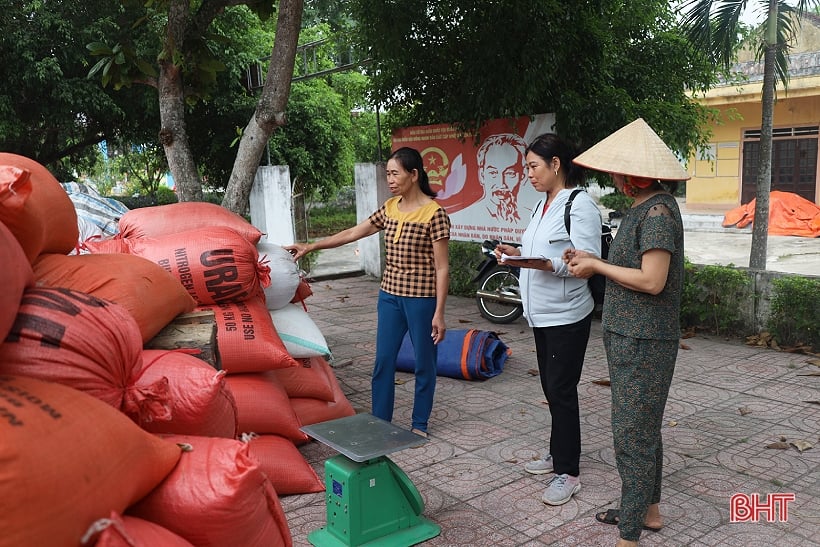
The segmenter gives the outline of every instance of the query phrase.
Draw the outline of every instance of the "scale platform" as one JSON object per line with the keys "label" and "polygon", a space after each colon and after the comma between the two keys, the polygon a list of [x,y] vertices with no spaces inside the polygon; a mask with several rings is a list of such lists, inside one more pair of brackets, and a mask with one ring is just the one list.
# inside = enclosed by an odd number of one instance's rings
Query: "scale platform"
{"label": "scale platform", "polygon": [[426,439],[369,414],[357,414],[352,416],[302,427],[302,432],[342,453],[325,461],[325,474],[327,526],[309,533],[308,540],[313,545],[321,547],[403,547],[418,544],[440,534],[441,528],[422,516],[424,504],[418,491],[404,472],[385,455],[424,444]]}

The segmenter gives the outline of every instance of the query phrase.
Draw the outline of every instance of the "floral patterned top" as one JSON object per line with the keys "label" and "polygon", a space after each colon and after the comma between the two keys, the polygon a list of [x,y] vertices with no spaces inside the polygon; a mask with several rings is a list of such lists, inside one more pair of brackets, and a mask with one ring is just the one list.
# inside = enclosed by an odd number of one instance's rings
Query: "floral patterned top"
{"label": "floral patterned top", "polygon": [[624,267],[640,268],[643,253],[652,249],[664,249],[672,254],[667,280],[664,289],[657,295],[634,291],[607,279],[606,292],[602,315],[603,328],[621,335],[641,339],[675,340],[680,338],[680,305],[684,271],[684,232],[679,208],[674,197],[665,192],[651,197],[639,205],[628,210],[619,226],[608,256],[608,262]]}

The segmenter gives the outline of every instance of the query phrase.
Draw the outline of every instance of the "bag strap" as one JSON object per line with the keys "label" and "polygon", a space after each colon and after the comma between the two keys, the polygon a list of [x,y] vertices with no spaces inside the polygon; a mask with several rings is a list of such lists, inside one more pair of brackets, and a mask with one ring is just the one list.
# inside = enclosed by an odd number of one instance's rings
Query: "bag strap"
{"label": "bag strap", "polygon": [[570,218],[570,214],[571,208],[573,201],[577,194],[583,191],[582,189],[576,189],[572,191],[565,205],[564,216],[564,222],[568,235],[570,235],[570,227],[571,223]]}

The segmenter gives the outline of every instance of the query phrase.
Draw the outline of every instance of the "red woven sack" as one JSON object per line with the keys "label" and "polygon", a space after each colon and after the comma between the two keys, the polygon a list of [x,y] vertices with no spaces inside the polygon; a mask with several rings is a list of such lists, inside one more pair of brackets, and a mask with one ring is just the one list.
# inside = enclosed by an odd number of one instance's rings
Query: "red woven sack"
{"label": "red woven sack", "polygon": [[328,378],[328,374],[333,372],[324,357],[312,357],[296,359],[300,366],[273,370],[267,373],[272,377],[282,386],[290,398],[302,397],[320,399],[326,401],[334,401],[334,393],[333,388]]}
{"label": "red woven sack", "polygon": [[242,440],[250,445],[250,456],[255,459],[272,483],[279,496],[320,492],[325,490],[324,484],[292,441],[277,435],[254,435],[243,435]]}
{"label": "red woven sack", "polygon": [[[270,268],[260,262],[257,248],[232,229],[221,227],[211,227],[153,237],[122,239],[128,253],[145,258],[157,264],[173,275],[200,305],[242,301],[259,294],[264,286],[270,283]],[[89,243],[85,246],[94,253],[95,243]]]}
{"label": "red woven sack", "polygon": [[196,303],[173,276],[156,264],[144,258],[124,254],[95,255],[91,254],[72,256],[49,254],[40,256],[34,264],[34,275],[40,286],[68,288],[116,302],[125,308],[137,322],[143,342],[150,340],[179,314],[192,311]]}
{"label": "red woven sack", "polygon": [[0,285],[3,289],[0,293],[0,340],[4,339],[16,317],[18,308],[24,292],[26,288],[32,286],[34,282],[33,270],[22,248],[17,240],[4,224],[0,222],[0,270]]}
{"label": "red woven sack", "polygon": [[169,401],[170,411],[169,420],[145,420],[140,423],[141,427],[154,433],[183,434],[217,437],[235,438],[238,430],[236,405],[233,395],[225,382],[225,371],[217,371],[200,359],[179,351],[159,350],[142,350],[142,360],[144,367],[141,377],[137,381],[137,386],[149,385],[164,378],[169,386]]}
{"label": "red woven sack", "polygon": [[299,363],[290,355],[275,328],[272,320],[263,300],[258,296],[241,302],[225,303],[219,305],[201,306],[197,309],[213,311],[217,328],[216,336],[219,346],[220,367],[229,374],[266,371],[289,367],[298,367]]}
{"label": "red woven sack", "polygon": [[181,202],[172,204],[134,209],[127,212],[119,219],[119,226],[121,237],[129,238],[160,237],[183,231],[221,227],[230,228],[242,235],[245,239],[254,245],[258,243],[262,236],[262,232],[242,217],[225,208],[215,204],[204,202]]}
{"label": "red woven sack", "polygon": [[0,187],[0,221],[6,224],[20,242],[30,260],[42,253],[54,253],[67,254],[75,248],[79,237],[79,231],[76,210],[68,195],[58,181],[43,165],[27,157],[9,153],[0,153],[0,165],[12,166],[30,172],[30,194],[21,206],[13,205],[3,198],[4,191]]}
{"label": "red woven sack", "polygon": [[293,398],[290,400],[293,410],[302,426],[311,425],[331,420],[354,415],[355,411],[343,392],[339,383],[331,368],[328,376],[333,390],[334,396],[334,400],[330,402],[318,399],[306,398]]}
{"label": "red woven sack", "polygon": [[180,458],[180,447],[143,431],[123,414],[91,396],[74,389],[58,384],[20,376],[0,375],[0,398],[3,402],[0,417],[0,533],[0,547],[78,545],[91,524],[115,511],[121,512],[147,494],[166,478]]}
{"label": "red woven sack", "polygon": [[41,251],[44,243],[45,233],[42,219],[31,213],[31,207],[26,204],[32,192],[30,171],[7,165],[0,165],[0,223],[8,228],[23,251],[24,257],[28,263],[32,262]]}
{"label": "red woven sack", "polygon": [[99,547],[194,547],[191,543],[174,533],[154,523],[134,517],[121,515],[113,510],[109,517],[95,522],[83,538],[83,545],[92,545]]}
{"label": "red woven sack", "polygon": [[285,437],[298,445],[307,442],[308,436],[299,429],[301,425],[291,405],[286,393],[276,380],[264,374],[256,373],[249,374],[227,375],[226,380],[236,400],[240,433],[275,434]]}
{"label": "red woven sack", "polygon": [[128,514],[159,524],[198,546],[260,546],[271,547],[292,545],[291,534],[279,499],[270,481],[250,455],[248,445],[236,440],[218,438],[174,435],[165,438],[171,441],[188,445],[178,464],[165,481],[141,501],[130,508]]}
{"label": "red woven sack", "polygon": [[308,297],[313,295],[313,293],[309,283],[305,278],[301,278],[298,286],[297,286],[295,294],[291,302],[292,303],[304,302]]}
{"label": "red woven sack", "polygon": [[22,375],[66,385],[84,392],[120,410],[136,421],[169,418],[167,379],[159,377],[137,384],[143,368],[141,356],[142,342],[137,324],[124,308],[112,302],[69,289],[29,288],[25,293],[15,322],[5,341],[0,347],[0,373]]}

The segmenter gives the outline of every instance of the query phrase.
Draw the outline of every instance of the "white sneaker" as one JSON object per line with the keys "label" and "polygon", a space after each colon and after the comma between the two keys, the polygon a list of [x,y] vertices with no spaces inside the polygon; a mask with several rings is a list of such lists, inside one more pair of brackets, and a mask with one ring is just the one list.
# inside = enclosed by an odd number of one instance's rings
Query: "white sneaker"
{"label": "white sneaker", "polygon": [[551,455],[547,454],[544,458],[531,461],[525,464],[524,469],[529,473],[537,475],[550,473],[553,472],[553,461]]}
{"label": "white sneaker", "polygon": [[570,500],[573,495],[579,492],[581,487],[579,478],[565,474],[555,475],[549,482],[548,486],[542,497],[542,501],[546,504],[555,506],[564,504]]}

